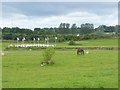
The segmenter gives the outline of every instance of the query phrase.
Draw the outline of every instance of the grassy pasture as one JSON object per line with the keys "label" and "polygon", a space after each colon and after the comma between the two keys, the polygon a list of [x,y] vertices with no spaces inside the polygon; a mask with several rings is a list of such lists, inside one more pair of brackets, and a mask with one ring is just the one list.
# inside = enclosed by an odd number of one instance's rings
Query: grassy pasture
{"label": "grassy pasture", "polygon": [[3,88],[29,88],[55,88],[102,88],[117,88],[118,86],[118,51],[114,50],[91,50],[90,49],[89,54],[85,54],[84,56],[76,55],[76,51],[74,50],[72,50],[58,51],[58,49],[52,59],[56,62],[55,63],[54,65],[45,66],[41,67],[40,64],[41,60],[43,60],[41,51],[29,51],[25,50],[23,51],[4,51],[5,55],[2,57],[3,67],[3,81],[2,79]]}
{"label": "grassy pasture", "polygon": [[[76,46],[118,46],[118,39],[116,38],[113,38],[109,39],[102,39],[88,40],[77,41],[75,42],[79,45]],[[8,45],[13,44],[17,44],[16,41],[4,41],[2,44],[2,50],[4,50]],[[57,47],[62,46],[69,46],[68,43],[70,42],[62,42],[60,43],[56,43],[56,46],[59,46]],[[22,43],[20,40],[18,44],[22,44]],[[48,43],[51,44],[55,45],[55,43]],[[27,43],[31,43],[29,42],[24,42]],[[36,43],[37,43],[37,42],[36,41]]]}
{"label": "grassy pasture", "polygon": [[[110,39],[100,39],[86,40],[77,41],[75,42],[79,45],[77,46],[117,46],[118,44],[118,39],[114,38]],[[58,43],[57,46],[68,46],[68,43],[70,42],[65,42],[61,43]]]}

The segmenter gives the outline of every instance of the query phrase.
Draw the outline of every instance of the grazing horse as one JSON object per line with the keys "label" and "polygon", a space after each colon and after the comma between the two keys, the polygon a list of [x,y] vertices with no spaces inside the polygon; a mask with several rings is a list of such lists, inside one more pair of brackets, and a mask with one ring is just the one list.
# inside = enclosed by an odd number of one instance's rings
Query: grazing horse
{"label": "grazing horse", "polygon": [[84,55],[84,50],[80,48],[78,48],[77,51],[77,55],[82,54],[80,55]]}

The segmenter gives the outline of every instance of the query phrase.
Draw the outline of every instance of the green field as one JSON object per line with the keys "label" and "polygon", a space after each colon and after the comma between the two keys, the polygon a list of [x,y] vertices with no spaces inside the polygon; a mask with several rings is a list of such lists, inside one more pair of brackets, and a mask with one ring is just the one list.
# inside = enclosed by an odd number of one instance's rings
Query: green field
{"label": "green field", "polygon": [[[34,50],[30,51],[28,50],[24,50],[16,51],[18,50],[2,51],[6,54],[2,57],[2,71],[3,69],[2,75],[3,73],[2,82],[2,87],[5,88],[118,88],[118,51],[116,50],[89,50],[88,49],[89,53],[81,56],[82,55],[76,55],[76,51],[75,49],[63,50],[56,50],[55,54],[52,59],[55,63],[55,64],[42,67],[40,64],[43,59],[41,49],[39,50]],[[81,44],[81,46],[117,46],[119,40],[115,39],[98,39],[94,40],[88,40],[76,42]],[[8,46],[6,45],[15,44],[17,43],[12,41],[7,41],[2,43],[2,50],[3,50]],[[63,42],[61,43],[57,43],[57,46],[68,46],[68,42]]]}
{"label": "green field", "polygon": [[[82,40],[82,41],[76,41],[77,44],[78,44],[77,46],[118,46],[118,39],[115,38],[112,38],[112,39],[95,39],[95,40]],[[2,49],[5,49],[8,45],[10,45],[10,44],[17,44],[16,41],[5,41],[2,43],[2,46],[3,48]],[[67,42],[56,43],[56,46],[69,46],[69,44],[68,43],[70,43],[67,41]],[[52,44],[55,45],[55,43],[49,43],[49,44]],[[22,44],[22,42],[19,42],[19,44]],[[25,43],[30,43],[30,42],[25,42]],[[32,43],[32,42],[31,43]],[[37,43],[37,42],[36,42]]]}
{"label": "green field", "polygon": [[55,64],[54,65],[46,66],[41,67],[40,64],[41,60],[43,60],[41,53],[41,51],[7,51],[3,52],[6,54],[3,57],[2,62],[3,60],[3,79],[2,84],[3,82],[3,88],[15,88],[13,87],[20,88],[24,87],[39,88],[44,88],[42,87],[50,88],[50,87],[54,88],[58,88],[62,87],[62,88],[66,87],[65,88],[71,87],[69,88],[117,88],[118,86],[118,69],[117,71],[118,65],[118,58],[117,54],[118,52],[114,50],[115,51],[109,50],[92,50],[88,52],[90,53],[83,56],[77,55],[75,50],[69,50],[67,51],[56,51],[55,55],[54,55],[53,59],[55,62]]}
{"label": "green field", "polygon": [[[110,39],[102,39],[88,40],[76,41],[76,43],[80,46],[117,46],[118,44],[118,39],[114,38]],[[58,43],[57,46],[68,46],[68,43],[70,42],[66,42],[62,43]]]}

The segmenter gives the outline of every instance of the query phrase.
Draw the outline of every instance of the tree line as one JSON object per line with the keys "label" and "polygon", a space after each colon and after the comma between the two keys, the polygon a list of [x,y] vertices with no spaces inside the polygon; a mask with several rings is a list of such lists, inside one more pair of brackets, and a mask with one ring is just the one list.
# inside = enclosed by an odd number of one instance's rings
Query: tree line
{"label": "tree line", "polygon": [[28,41],[35,39],[33,38],[40,38],[41,41],[44,41],[44,38],[49,37],[51,42],[53,41],[54,43],[55,37],[58,37],[58,40],[59,42],[69,40],[77,40],[90,39],[103,38],[114,37],[119,35],[119,28],[118,30],[119,25],[113,26],[100,25],[99,27],[95,28],[94,29],[94,25],[89,23],[81,24],[78,28],[76,24],[72,24],[71,26],[71,28],[69,23],[60,23],[59,27],[57,28],[52,28],[54,27],[48,28],[34,28],[34,30],[23,28],[16,27],[8,28],[10,27],[5,27],[1,29],[0,30],[2,33],[1,39],[2,38],[4,40],[16,40],[18,36],[20,39],[20,40],[24,37],[25,37],[27,42]]}

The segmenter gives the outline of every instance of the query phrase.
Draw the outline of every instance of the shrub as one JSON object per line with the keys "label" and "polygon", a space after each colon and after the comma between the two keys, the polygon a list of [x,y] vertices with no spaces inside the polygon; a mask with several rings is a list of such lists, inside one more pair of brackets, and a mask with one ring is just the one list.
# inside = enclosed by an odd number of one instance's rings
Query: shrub
{"label": "shrub", "polygon": [[47,47],[43,52],[43,57],[44,61],[50,61],[55,52],[54,48],[52,47]]}
{"label": "shrub", "polygon": [[69,45],[76,45],[76,44],[72,39],[69,43]]}

